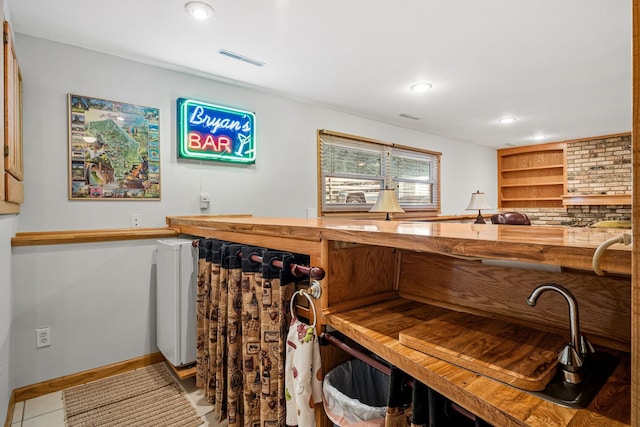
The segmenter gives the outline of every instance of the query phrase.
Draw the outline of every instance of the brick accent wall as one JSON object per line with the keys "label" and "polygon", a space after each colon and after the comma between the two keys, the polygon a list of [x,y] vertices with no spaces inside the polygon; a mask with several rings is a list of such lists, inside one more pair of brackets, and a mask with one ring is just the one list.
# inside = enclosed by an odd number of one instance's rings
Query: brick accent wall
{"label": "brick accent wall", "polygon": [[631,220],[631,205],[616,205],[606,206],[602,206],[568,206],[567,209],[561,208],[519,208],[518,212],[525,213],[529,218],[533,225],[572,226],[581,227],[588,226],[596,222],[607,220]]}
{"label": "brick accent wall", "polygon": [[[567,193],[572,194],[627,194],[632,192],[632,149],[631,134],[609,137],[600,137],[567,142]],[[587,226],[599,221],[608,220],[632,220],[631,205],[588,206],[568,206],[564,208],[520,208],[516,211],[527,214],[533,225]]]}
{"label": "brick accent wall", "polygon": [[632,151],[631,134],[609,138],[575,141],[567,144],[567,192],[571,194],[626,194],[631,193],[632,174]]}

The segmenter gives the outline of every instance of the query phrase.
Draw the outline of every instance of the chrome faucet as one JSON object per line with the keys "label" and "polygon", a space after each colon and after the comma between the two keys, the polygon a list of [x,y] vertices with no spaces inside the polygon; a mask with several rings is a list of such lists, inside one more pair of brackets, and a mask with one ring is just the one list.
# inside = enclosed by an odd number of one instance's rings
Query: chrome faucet
{"label": "chrome faucet", "polygon": [[565,299],[569,306],[570,332],[570,341],[563,349],[558,356],[559,364],[561,365],[562,373],[565,382],[577,384],[581,382],[583,378],[581,371],[586,358],[595,351],[591,344],[586,337],[580,334],[579,323],[578,305],[574,296],[565,288],[559,285],[552,283],[546,283],[535,288],[526,300],[527,304],[531,306],[535,306],[540,295],[546,291],[555,291],[561,294]]}

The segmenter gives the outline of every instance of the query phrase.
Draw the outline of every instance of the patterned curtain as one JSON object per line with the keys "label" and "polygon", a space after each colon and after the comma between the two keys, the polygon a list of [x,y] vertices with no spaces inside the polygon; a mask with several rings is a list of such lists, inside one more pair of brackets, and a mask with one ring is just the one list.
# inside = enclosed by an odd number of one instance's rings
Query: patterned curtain
{"label": "patterned curtain", "polygon": [[197,289],[197,300],[196,307],[197,319],[196,342],[197,346],[196,361],[197,370],[196,375],[196,387],[203,387],[205,380],[205,368],[208,363],[208,351],[205,353],[206,338],[205,327],[210,281],[211,264],[210,251],[205,242],[201,240],[199,244],[198,274]]}
{"label": "patterned curtain", "polygon": [[409,419],[407,415],[410,414],[410,406],[412,398],[411,390],[407,385],[408,376],[395,366],[390,366],[389,384],[387,404],[387,412],[385,418],[385,427],[409,427]]}
{"label": "patterned curtain", "polygon": [[260,371],[261,328],[260,319],[261,307],[259,297],[262,293],[262,264],[251,260],[252,255],[262,256],[263,249],[246,246],[242,248],[242,282],[241,286],[242,300],[242,366],[244,374],[244,379],[243,383],[244,425],[249,426],[261,426],[260,408],[261,402],[261,391],[262,385]]}
{"label": "patterned curtain", "polygon": [[[209,239],[200,239],[199,244],[197,316],[197,368],[196,385],[203,388],[207,397],[214,405],[214,411],[222,419],[226,418],[230,427],[285,426],[285,392],[284,388],[285,342],[290,320],[289,303],[296,287],[295,280],[299,280],[290,273],[291,264],[309,265],[309,258],[305,256]],[[283,268],[274,267],[274,261],[282,261]],[[262,262],[252,261],[252,255],[261,258]]]}
{"label": "patterned curtain", "polygon": [[[241,301],[240,284],[242,277],[242,261],[239,255],[243,246],[234,244],[225,244],[222,248],[222,266],[226,273],[226,287],[223,283],[222,288],[226,288],[226,313],[226,325],[218,329],[226,330],[226,342],[227,346],[226,357],[227,411],[228,427],[234,427],[242,426],[242,381],[241,350],[240,341],[242,334],[240,319],[242,307]],[[225,296],[221,294],[221,301]]]}

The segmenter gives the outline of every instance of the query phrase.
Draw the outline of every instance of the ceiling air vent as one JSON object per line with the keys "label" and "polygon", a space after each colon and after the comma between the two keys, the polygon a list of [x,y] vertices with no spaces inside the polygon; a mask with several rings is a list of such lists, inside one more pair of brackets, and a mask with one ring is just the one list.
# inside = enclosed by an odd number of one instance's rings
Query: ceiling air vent
{"label": "ceiling air vent", "polygon": [[420,120],[420,118],[418,117],[413,116],[408,114],[402,113],[398,115],[401,117],[402,117],[413,120]]}
{"label": "ceiling air vent", "polygon": [[225,49],[220,49],[218,52],[219,54],[224,55],[231,58],[245,62],[256,66],[261,67],[265,65],[265,63],[245,56],[237,53],[235,53]]}

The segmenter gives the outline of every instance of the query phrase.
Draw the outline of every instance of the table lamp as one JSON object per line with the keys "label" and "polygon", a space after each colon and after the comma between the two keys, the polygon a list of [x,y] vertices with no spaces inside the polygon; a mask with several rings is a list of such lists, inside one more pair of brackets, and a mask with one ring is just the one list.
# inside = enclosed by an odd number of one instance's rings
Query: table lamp
{"label": "table lamp", "polygon": [[492,207],[486,202],[485,197],[485,193],[483,193],[478,190],[476,193],[472,193],[471,200],[469,204],[465,210],[478,210],[478,215],[474,224],[486,224],[481,214],[481,209],[492,209]]}
{"label": "table lamp", "polygon": [[379,191],[378,197],[374,206],[368,212],[386,212],[386,221],[390,220],[389,213],[401,212],[405,212],[399,204],[394,190],[386,188]]}

